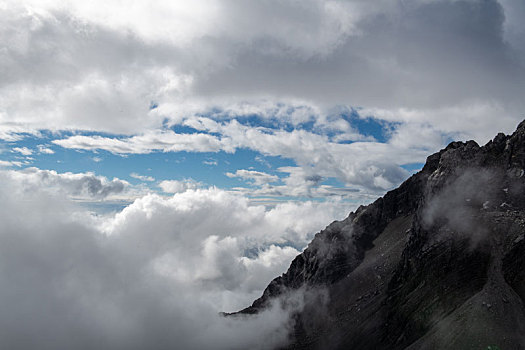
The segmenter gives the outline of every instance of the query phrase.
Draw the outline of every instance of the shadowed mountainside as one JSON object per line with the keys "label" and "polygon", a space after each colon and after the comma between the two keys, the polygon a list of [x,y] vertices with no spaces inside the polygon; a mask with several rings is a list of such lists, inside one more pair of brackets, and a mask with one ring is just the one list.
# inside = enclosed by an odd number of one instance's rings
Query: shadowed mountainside
{"label": "shadowed mountainside", "polygon": [[367,206],[361,206],[344,220],[334,222],[317,234],[307,248],[293,260],[287,272],[272,281],[261,296],[249,307],[232,315],[244,315],[257,313],[279,298],[296,290],[323,291],[325,296],[306,303],[302,309],[294,314],[295,326],[288,349],[485,349],[489,346],[497,346],[502,349],[525,349],[525,120],[511,136],[499,134],[482,148],[474,141],[452,143],[439,152],[428,157],[423,169],[394,190]]}

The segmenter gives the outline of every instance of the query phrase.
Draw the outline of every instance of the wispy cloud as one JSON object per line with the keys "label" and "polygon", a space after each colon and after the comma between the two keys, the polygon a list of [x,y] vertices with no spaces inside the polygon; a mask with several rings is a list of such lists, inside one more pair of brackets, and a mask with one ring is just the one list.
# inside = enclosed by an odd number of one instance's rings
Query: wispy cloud
{"label": "wispy cloud", "polygon": [[151,176],[140,175],[136,173],[132,173],[131,172],[130,177],[143,181],[151,182],[156,181],[154,180],[156,179]]}
{"label": "wispy cloud", "polygon": [[218,161],[215,159],[207,159],[202,162],[205,165],[212,166],[216,166],[218,165]]}
{"label": "wispy cloud", "polygon": [[24,164],[22,162],[18,161],[12,161],[0,160],[0,167],[11,167],[13,166],[20,167]]}
{"label": "wispy cloud", "polygon": [[221,150],[228,151],[233,151],[232,147],[229,143],[211,135],[199,133],[200,134],[180,134],[170,131],[159,132],[150,132],[145,134],[122,139],[99,136],[91,136],[77,135],[64,139],[54,140],[53,143],[63,147],[84,150],[105,150],[117,154],[125,154],[129,153],[138,154],[147,154],[155,151],[170,152],[186,151],[195,152],[216,152]]}
{"label": "wispy cloud", "polygon": [[38,145],[37,148],[38,148],[38,152],[42,154],[53,154],[55,153],[52,149],[45,145]]}
{"label": "wispy cloud", "polygon": [[234,173],[227,172],[226,175],[231,178],[235,178],[235,177],[251,182],[256,185],[260,186],[261,185],[279,181],[279,177],[275,175],[271,175],[266,173],[252,170],[239,169]]}
{"label": "wispy cloud", "polygon": [[26,147],[15,147],[11,149],[13,150],[11,151],[19,153],[26,156],[29,156],[33,154],[33,151],[30,149]]}

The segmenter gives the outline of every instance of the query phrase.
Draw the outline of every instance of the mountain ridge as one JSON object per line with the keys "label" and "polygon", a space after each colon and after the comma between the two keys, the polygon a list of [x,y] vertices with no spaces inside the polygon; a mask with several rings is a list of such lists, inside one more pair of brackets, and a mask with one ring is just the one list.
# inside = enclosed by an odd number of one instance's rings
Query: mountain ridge
{"label": "mountain ridge", "polygon": [[448,348],[485,349],[492,344],[505,349],[525,349],[525,172],[525,120],[512,135],[499,134],[485,145],[480,147],[475,141],[451,142],[447,147],[428,157],[423,168],[399,186],[367,206],[361,206],[342,221],[335,221],[317,234],[305,250],[294,259],[286,272],[272,281],[257,300],[249,307],[233,315],[255,314],[263,310],[280,297],[298,289],[324,289],[329,294],[322,308],[315,302],[306,302],[303,309],[293,315],[295,324],[289,349],[341,349],[350,347],[360,349],[444,349]]}

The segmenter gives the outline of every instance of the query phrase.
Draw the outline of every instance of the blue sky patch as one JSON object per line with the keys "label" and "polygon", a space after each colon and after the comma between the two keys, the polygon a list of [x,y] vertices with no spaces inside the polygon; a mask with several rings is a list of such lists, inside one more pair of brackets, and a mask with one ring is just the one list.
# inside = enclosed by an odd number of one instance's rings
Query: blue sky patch
{"label": "blue sky patch", "polygon": [[[284,181],[290,176],[296,176],[287,171],[282,171],[281,167],[298,168],[296,162],[292,159],[280,156],[271,156],[237,145],[234,152],[198,152],[182,151],[174,152],[152,151],[146,154],[115,154],[105,150],[86,150],[62,147],[52,142],[78,135],[110,139],[128,142],[131,136],[97,132],[77,131],[52,132],[44,131],[38,135],[24,134],[21,140],[14,142],[0,141],[0,159],[14,163],[13,168],[37,167],[41,169],[54,170],[60,173],[67,172],[80,173],[91,172],[111,179],[115,177],[125,180],[134,185],[146,186],[155,191],[160,191],[158,184],[164,180],[192,180],[205,187],[212,186],[227,189],[242,188],[256,190],[264,184],[266,192],[257,192],[260,198],[279,197],[279,200],[317,200],[336,195],[351,200],[359,195],[361,187],[346,184],[336,177],[325,176],[314,179],[318,172],[314,166],[304,170],[310,175],[304,175],[304,184],[295,184],[304,188],[299,191],[282,191],[289,183]],[[288,132],[295,130],[302,130],[327,137],[327,142],[332,137],[342,133],[341,129],[331,128],[332,121],[340,127],[342,119],[355,130],[366,137],[373,137],[376,142],[387,143],[389,134],[397,125],[372,118],[361,118],[356,109],[345,109],[323,119],[322,127],[318,120],[306,118],[305,122],[293,125],[290,120],[282,120],[272,117],[263,117],[254,114],[234,119],[214,120],[219,123],[228,123],[235,120],[240,124],[270,135],[275,131]],[[199,134],[213,136],[219,141],[226,136],[216,133],[208,133],[180,124],[170,126],[168,130],[181,135],[190,135]],[[420,161],[400,166],[411,174],[417,171],[424,165]],[[202,116],[208,118],[214,115],[221,115],[223,111],[216,109]],[[266,181],[258,182],[249,176],[266,176]],[[239,170],[251,172],[240,176],[235,173]],[[286,134],[279,137],[285,137],[281,142],[286,145]],[[337,143],[351,143],[356,141],[342,141]],[[295,182],[302,180],[296,177]]]}

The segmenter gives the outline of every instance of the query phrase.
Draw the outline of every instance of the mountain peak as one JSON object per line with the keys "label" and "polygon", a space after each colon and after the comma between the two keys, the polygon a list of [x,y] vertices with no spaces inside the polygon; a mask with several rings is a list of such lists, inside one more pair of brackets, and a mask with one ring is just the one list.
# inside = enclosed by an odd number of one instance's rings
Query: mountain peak
{"label": "mountain peak", "polygon": [[518,124],[516,132],[518,132],[525,133],[525,120],[524,120]]}
{"label": "mountain peak", "polygon": [[329,294],[322,308],[315,302],[307,302],[301,311],[294,314],[295,326],[290,349],[341,349],[349,347],[363,349],[435,349],[468,348],[485,349],[492,344],[507,349],[525,348],[525,176],[525,120],[511,136],[500,133],[482,148],[474,141],[452,143],[440,151],[428,157],[422,170],[368,206],[361,206],[344,220],[334,222],[318,233],[306,249],[294,259],[287,272],[272,281],[258,300],[240,314],[257,313],[291,291],[321,289]]}

